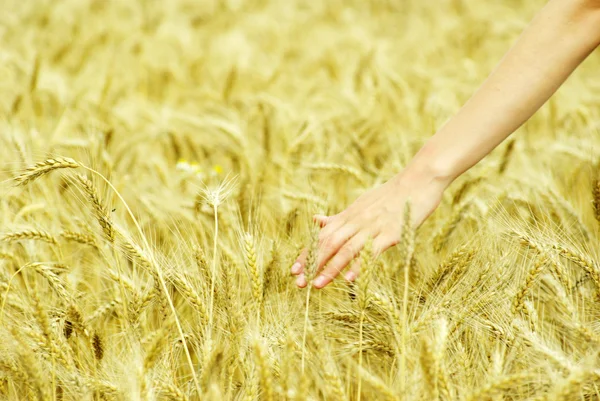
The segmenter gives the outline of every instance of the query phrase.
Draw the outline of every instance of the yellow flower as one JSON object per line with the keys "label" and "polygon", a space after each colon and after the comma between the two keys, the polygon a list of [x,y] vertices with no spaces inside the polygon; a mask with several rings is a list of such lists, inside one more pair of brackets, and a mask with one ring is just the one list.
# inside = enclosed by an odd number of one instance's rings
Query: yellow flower
{"label": "yellow flower", "polygon": [[190,170],[190,166],[188,162],[184,159],[179,159],[176,165],[176,169],[182,171],[188,171]]}
{"label": "yellow flower", "polygon": [[195,162],[194,162],[190,164],[190,168],[191,172],[196,173],[197,173],[201,172],[201,168],[199,164]]}

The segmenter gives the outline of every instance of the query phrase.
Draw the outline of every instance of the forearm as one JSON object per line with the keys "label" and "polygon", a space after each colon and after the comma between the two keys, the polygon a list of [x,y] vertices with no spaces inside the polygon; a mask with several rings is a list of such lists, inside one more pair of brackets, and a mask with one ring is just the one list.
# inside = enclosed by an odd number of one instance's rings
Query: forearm
{"label": "forearm", "polygon": [[593,1],[577,0],[551,0],[536,17],[485,82],[460,111],[437,132],[416,155],[410,166],[413,170],[426,171],[434,175],[446,185],[482,159],[535,113],[561,85],[575,69],[600,43],[600,8]]}

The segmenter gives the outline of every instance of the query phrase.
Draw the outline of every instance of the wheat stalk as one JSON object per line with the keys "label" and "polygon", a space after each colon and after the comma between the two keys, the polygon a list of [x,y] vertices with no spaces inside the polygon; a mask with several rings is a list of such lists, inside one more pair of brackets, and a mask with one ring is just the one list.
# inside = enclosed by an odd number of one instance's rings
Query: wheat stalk
{"label": "wheat stalk", "polygon": [[332,171],[350,175],[357,180],[360,184],[364,184],[365,180],[362,173],[358,170],[352,167],[340,164],[334,163],[314,163],[305,165],[306,168],[313,170]]}
{"label": "wheat stalk", "polygon": [[91,235],[72,231],[64,231],[59,235],[66,240],[76,242],[81,244],[90,246],[94,248],[99,248],[95,238]]}
{"label": "wheat stalk", "polygon": [[69,168],[77,168],[82,166],[73,159],[65,157],[58,157],[53,159],[48,159],[42,162],[39,162],[34,165],[29,167],[14,179],[19,186],[23,186],[32,182],[38,178],[55,170]]}
{"label": "wheat stalk", "polygon": [[[358,282],[358,303],[360,312],[359,325],[359,341],[358,348],[359,356],[358,369],[362,368],[363,360],[363,332],[366,309],[368,306],[370,296],[369,287],[373,273],[373,266],[372,239],[369,239],[361,252],[361,274],[357,280]],[[362,380],[360,375],[358,375],[357,399],[360,401],[362,392]]]}
{"label": "wheat stalk", "polygon": [[471,393],[467,398],[468,401],[472,401],[481,400],[491,396],[505,389],[512,389],[528,380],[535,378],[535,375],[527,372],[520,372],[495,379],[484,386]]}
{"label": "wheat stalk", "polygon": [[503,175],[507,168],[512,156],[514,152],[516,141],[515,139],[511,139],[507,144],[505,148],[500,162],[498,168],[498,173]]}
{"label": "wheat stalk", "polygon": [[[172,312],[179,335],[183,345],[188,365],[188,366],[192,372],[192,376],[197,393],[200,394],[201,390],[191,357],[179,318],[177,316],[177,312],[171,298],[168,293],[168,289],[161,270],[157,265],[157,263],[152,258],[151,262],[158,279],[158,282]],[[148,241],[135,216],[121,195],[108,179],[98,172],[93,169],[82,165],[83,168],[98,176],[112,189],[124,206],[133,222],[147,249],[151,249]]]}
{"label": "wheat stalk", "polygon": [[475,250],[469,249],[465,244],[455,251],[441,263],[428,281],[428,283],[425,288],[425,293],[428,294],[442,285],[446,278],[451,275],[455,276],[460,274],[464,269],[473,259],[475,254]]}
{"label": "wheat stalk", "polygon": [[106,238],[111,242],[113,242],[115,238],[115,232],[112,221],[105,207],[102,202],[94,185],[91,180],[84,176],[79,174],[74,176],[82,187],[91,204],[96,218],[101,227]]}
{"label": "wheat stalk", "polygon": [[592,280],[596,287],[597,293],[600,298],[600,269],[596,263],[592,259],[587,257],[561,245],[553,244],[552,248],[556,250],[560,256],[573,262],[583,268],[584,270]]}
{"label": "wheat stalk", "polygon": [[262,390],[262,395],[265,401],[270,401],[274,400],[274,394],[272,378],[271,372],[268,363],[263,344],[259,339],[254,340],[252,345],[257,366],[259,372],[260,382]]}
{"label": "wheat stalk", "polygon": [[171,275],[171,280],[173,284],[185,298],[194,308],[199,315],[202,323],[206,327],[209,323],[209,315],[205,305],[204,300],[200,296],[197,290],[194,289],[188,281],[188,280],[184,278],[179,276],[178,274]]}
{"label": "wheat stalk", "polygon": [[304,375],[306,346],[306,337],[309,324],[309,305],[311,289],[312,287],[311,282],[316,273],[317,251],[318,253],[318,230],[313,226],[311,233],[311,242],[308,251],[304,272],[305,278],[309,284],[306,291],[305,308],[304,325],[302,345],[301,374]]}
{"label": "wheat stalk", "polygon": [[520,288],[515,297],[513,301],[512,309],[513,313],[517,313],[521,311],[524,305],[524,301],[527,295],[536,279],[541,273],[547,262],[547,258],[539,256],[537,260],[529,272],[523,284]]}
{"label": "wheat stalk", "polygon": [[256,250],[253,236],[247,232],[244,237],[244,245],[246,260],[246,264],[251,276],[252,294],[257,306],[257,315],[260,319],[263,301],[263,277],[262,272],[258,265],[256,255]]}
{"label": "wheat stalk", "polygon": [[92,341],[93,353],[95,358],[98,362],[102,360],[104,356],[104,347],[102,339],[99,334],[95,332],[92,337]]}
{"label": "wheat stalk", "polygon": [[37,240],[49,243],[50,244],[57,245],[58,243],[55,237],[48,233],[44,231],[40,230],[24,230],[22,231],[6,233],[0,239],[0,240],[6,242],[10,242],[24,240]]}
{"label": "wheat stalk", "polygon": [[592,187],[592,202],[593,206],[594,216],[599,223],[600,223],[600,179],[597,178],[593,180]]}

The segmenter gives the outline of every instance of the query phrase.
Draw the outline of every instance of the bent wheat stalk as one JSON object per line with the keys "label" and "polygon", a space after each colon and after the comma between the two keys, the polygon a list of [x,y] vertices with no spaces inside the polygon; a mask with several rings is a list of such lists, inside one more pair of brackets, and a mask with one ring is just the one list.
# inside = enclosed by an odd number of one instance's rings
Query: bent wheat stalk
{"label": "bent wheat stalk", "polygon": [[14,178],[17,186],[22,186],[26,185],[40,177],[55,170],[67,168],[75,168],[82,167],[82,165],[71,158],[63,157],[57,157],[59,158],[49,159],[39,162],[28,168],[20,175]]}
{"label": "bent wheat stalk", "polygon": [[[23,173],[14,179],[20,185],[25,185],[29,183],[43,175],[55,170],[63,168],[76,168],[80,167],[99,177],[112,189],[122,203],[140,235],[146,248],[150,249],[149,243],[132,211],[120,193],[104,175],[92,168],[86,166],[70,158],[56,158],[40,162],[29,168]],[[181,323],[170,295],[162,272],[158,266],[153,254],[149,252],[150,260],[172,313],[180,336],[197,393],[202,395],[202,393],[183,331]],[[4,305],[4,301],[0,313],[0,321],[2,320]]]}

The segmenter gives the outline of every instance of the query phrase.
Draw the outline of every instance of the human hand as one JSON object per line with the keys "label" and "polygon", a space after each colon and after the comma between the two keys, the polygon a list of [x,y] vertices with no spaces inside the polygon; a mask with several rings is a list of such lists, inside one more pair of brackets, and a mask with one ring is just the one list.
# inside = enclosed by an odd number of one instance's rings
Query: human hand
{"label": "human hand", "polygon": [[[318,274],[313,282],[315,288],[322,288],[329,284],[360,252],[371,237],[373,255],[378,255],[399,242],[401,238],[405,206],[408,201],[411,207],[411,226],[417,228],[434,211],[439,204],[446,185],[435,180],[413,175],[405,171],[380,186],[366,192],[353,202],[347,209],[333,216],[314,215],[314,219],[321,227],[318,240],[318,248],[316,260],[316,270]],[[296,284],[302,288],[308,284],[304,272],[308,250],[304,249],[292,267],[292,274],[297,275]],[[345,275],[346,280],[353,281],[358,275],[359,266],[355,262]]]}

